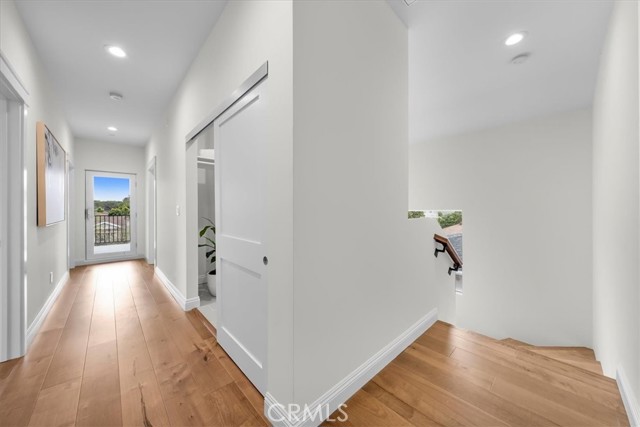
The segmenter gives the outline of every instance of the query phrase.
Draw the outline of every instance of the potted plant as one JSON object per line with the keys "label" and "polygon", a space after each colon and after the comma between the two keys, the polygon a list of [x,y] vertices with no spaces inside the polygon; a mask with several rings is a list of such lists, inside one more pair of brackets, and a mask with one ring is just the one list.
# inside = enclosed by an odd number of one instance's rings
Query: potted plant
{"label": "potted plant", "polygon": [[207,248],[205,255],[212,267],[212,268],[207,275],[207,283],[209,291],[212,296],[216,296],[216,252],[215,233],[216,233],[215,224],[210,219],[202,217],[210,224],[204,226],[199,232],[199,236],[202,242],[197,246]]}

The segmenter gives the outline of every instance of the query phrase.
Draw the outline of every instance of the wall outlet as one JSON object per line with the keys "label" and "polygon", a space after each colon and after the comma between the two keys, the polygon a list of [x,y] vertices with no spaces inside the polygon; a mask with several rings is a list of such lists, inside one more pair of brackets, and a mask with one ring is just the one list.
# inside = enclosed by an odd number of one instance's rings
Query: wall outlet
{"label": "wall outlet", "polygon": [[53,280],[54,275],[53,277],[53,272],[50,272],[49,275],[50,284],[54,284],[53,283],[54,278]]}
{"label": "wall outlet", "polygon": [[180,206],[178,205],[176,205],[176,216],[180,216]]}

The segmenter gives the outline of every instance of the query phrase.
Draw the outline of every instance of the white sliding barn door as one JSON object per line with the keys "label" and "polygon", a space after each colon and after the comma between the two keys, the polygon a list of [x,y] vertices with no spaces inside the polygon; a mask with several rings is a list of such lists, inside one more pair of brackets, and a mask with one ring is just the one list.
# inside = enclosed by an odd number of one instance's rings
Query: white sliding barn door
{"label": "white sliding barn door", "polygon": [[264,396],[266,390],[267,320],[267,296],[265,227],[266,207],[266,104],[264,98],[266,81],[248,92],[237,102],[214,121],[214,142],[216,159],[215,178],[215,207],[217,254],[217,267],[218,340],[220,344]]}

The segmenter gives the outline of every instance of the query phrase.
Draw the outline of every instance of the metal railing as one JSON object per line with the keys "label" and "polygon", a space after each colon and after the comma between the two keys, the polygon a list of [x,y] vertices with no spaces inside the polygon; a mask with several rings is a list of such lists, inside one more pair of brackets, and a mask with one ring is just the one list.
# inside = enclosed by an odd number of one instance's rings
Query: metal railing
{"label": "metal railing", "polygon": [[107,215],[95,215],[95,246],[119,244],[129,243],[131,241],[130,224],[130,215],[124,215],[113,216]]}

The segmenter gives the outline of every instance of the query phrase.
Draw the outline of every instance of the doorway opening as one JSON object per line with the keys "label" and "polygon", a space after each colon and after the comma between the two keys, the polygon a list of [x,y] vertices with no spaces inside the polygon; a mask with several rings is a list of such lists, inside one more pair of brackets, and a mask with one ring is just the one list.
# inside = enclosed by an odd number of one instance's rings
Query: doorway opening
{"label": "doorway opening", "polygon": [[87,260],[105,260],[120,259],[133,256],[137,253],[136,228],[136,176],[132,174],[90,171],[86,171],[86,254]]}
{"label": "doorway opening", "polygon": [[[202,273],[216,272],[209,294],[215,293],[215,318],[213,322],[217,331],[218,342],[262,394],[266,393],[267,371],[267,267],[268,263],[265,227],[266,207],[267,110],[266,87],[267,64],[263,64],[227,101],[187,136],[186,150],[187,274],[187,298],[197,295],[197,283],[202,282]],[[200,310],[207,317],[207,305]]]}
{"label": "doorway opening", "polygon": [[216,278],[215,205],[215,186],[214,175],[215,171],[213,125],[209,125],[198,137],[194,143],[197,147],[197,203],[199,239],[198,246],[198,294],[200,301],[200,305],[198,309],[213,326],[217,327]]}

